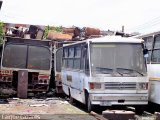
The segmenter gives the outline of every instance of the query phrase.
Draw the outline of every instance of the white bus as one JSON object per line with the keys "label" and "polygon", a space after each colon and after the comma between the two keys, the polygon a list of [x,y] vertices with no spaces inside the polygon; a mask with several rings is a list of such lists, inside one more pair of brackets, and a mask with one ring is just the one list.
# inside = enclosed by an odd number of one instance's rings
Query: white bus
{"label": "white bus", "polygon": [[149,78],[149,84],[150,82],[149,87],[150,85],[149,94],[149,101],[153,103],[159,104],[160,106],[160,94],[159,96],[160,92],[160,31],[155,32],[151,33],[150,33],[137,36],[135,37],[144,39],[145,43],[145,46],[148,50],[149,56],[147,60],[147,67]]}
{"label": "white bus", "polygon": [[125,38],[114,36],[107,36],[105,37],[97,38],[70,44],[63,46],[62,68],[61,72],[62,76],[62,84],[63,90],[65,94],[69,95],[71,100],[75,99],[80,102],[86,104],[88,111],[91,111],[95,105],[105,106],[120,105],[137,105],[139,106],[148,104],[148,79],[146,69],[146,63],[144,58],[143,49],[143,40],[139,39],[129,38]]}
{"label": "white bus", "polygon": [[76,41],[54,41],[54,50],[53,54],[54,52],[53,58],[54,56],[54,63],[52,63],[54,66],[54,70],[55,84],[56,93],[58,94],[62,94],[63,93],[62,86],[61,75],[62,61],[61,62],[62,58],[63,50],[63,45],[66,44],[72,43]]}

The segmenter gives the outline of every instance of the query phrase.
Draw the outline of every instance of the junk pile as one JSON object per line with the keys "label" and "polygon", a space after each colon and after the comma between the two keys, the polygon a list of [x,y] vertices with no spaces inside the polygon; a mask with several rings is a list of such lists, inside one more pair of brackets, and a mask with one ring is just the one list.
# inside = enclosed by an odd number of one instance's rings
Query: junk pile
{"label": "junk pile", "polygon": [[100,36],[101,34],[100,35],[100,30],[95,28],[85,27],[81,29],[82,28],[77,27],[74,27],[70,28],[62,28],[62,32],[60,32],[52,31],[52,30],[48,32],[47,40],[48,39],[55,40],[66,41],[64,40],[69,41],[74,41],[87,39],[91,37],[92,36]]}
{"label": "junk pile", "polygon": [[6,24],[4,29],[5,33],[6,36],[19,37],[27,39],[43,39],[44,32],[44,28],[46,27],[42,26],[28,25],[29,26],[25,25],[17,24],[10,26]]}
{"label": "junk pile", "polygon": [[42,40],[43,39],[48,39],[56,41],[76,41],[85,40],[85,39],[98,37],[110,35],[117,35],[125,37],[129,37],[132,36],[132,35],[124,33],[125,32],[109,31],[111,30],[105,31],[101,30],[97,28],[85,27],[82,28],[74,26],[72,27],[66,27],[58,26],[60,27],[50,26],[45,26],[31,25],[13,24],[8,24],[6,23],[4,28],[5,34],[6,36],[19,37],[27,39],[38,39]]}
{"label": "junk pile", "polygon": [[58,32],[54,30],[48,30],[48,34],[47,34],[46,38],[49,39],[57,41],[79,41],[91,38],[93,38],[105,36],[109,36],[113,35],[125,37],[131,37],[132,35],[121,32],[116,31],[112,31],[108,30],[109,31],[103,31],[97,28],[85,27],[81,28],[77,27],[74,26],[74,27],[67,28],[63,27],[61,27],[61,31],[59,32]]}

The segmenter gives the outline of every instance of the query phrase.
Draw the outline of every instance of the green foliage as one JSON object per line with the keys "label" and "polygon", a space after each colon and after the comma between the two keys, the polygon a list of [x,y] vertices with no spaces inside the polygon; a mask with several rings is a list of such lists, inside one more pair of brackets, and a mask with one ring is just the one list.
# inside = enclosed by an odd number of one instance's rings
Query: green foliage
{"label": "green foliage", "polygon": [[53,27],[53,30],[57,32],[62,32],[63,30],[62,26],[58,26],[60,27]]}
{"label": "green foliage", "polygon": [[45,27],[45,34],[44,32],[45,39],[48,35],[49,31],[60,32],[64,31],[63,30],[62,26],[54,27],[53,25],[53,27],[48,25],[48,26]]}
{"label": "green foliage", "polygon": [[44,37],[46,38],[48,35],[50,28],[50,26],[49,25],[45,27]]}
{"label": "green foliage", "polygon": [[3,43],[4,31],[3,32],[4,23],[0,21],[0,44],[2,44]]}

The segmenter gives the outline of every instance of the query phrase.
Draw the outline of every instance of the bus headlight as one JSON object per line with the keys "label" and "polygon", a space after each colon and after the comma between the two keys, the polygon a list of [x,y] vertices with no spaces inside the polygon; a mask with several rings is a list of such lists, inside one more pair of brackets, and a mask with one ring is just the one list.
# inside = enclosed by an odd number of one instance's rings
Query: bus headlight
{"label": "bus headlight", "polygon": [[138,85],[138,89],[143,90],[147,90],[148,88],[148,83],[139,83]]}
{"label": "bus headlight", "polygon": [[101,89],[101,83],[95,83],[91,82],[93,83],[89,83],[90,87],[90,89]]}

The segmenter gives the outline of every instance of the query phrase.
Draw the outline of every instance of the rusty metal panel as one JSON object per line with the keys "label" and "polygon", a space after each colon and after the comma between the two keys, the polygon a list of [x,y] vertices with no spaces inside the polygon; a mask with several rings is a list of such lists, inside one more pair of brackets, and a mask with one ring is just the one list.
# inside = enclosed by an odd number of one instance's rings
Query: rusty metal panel
{"label": "rusty metal panel", "polygon": [[19,70],[18,73],[18,82],[17,95],[19,98],[27,98],[28,84],[28,71],[26,70]]}

